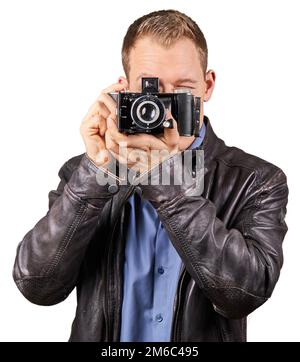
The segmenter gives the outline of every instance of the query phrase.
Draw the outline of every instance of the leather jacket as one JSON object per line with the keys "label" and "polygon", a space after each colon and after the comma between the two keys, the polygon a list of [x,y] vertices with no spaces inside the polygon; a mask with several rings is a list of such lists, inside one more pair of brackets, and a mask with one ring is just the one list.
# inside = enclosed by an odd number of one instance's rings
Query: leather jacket
{"label": "leather jacket", "polygon": [[[276,166],[234,147],[229,147],[215,135],[209,120],[205,116],[206,132],[203,144],[205,169],[204,190],[200,197],[188,197],[184,186],[167,187],[161,185],[141,186],[142,195],[153,204],[172,242],[183,262],[174,303],[171,336],[171,341],[246,341],[246,316],[265,302],[271,295],[279,276],[283,261],[282,244],[287,228],[285,220],[288,191],[285,174]],[[52,305],[63,301],[76,286],[77,289],[77,309],[69,341],[119,341],[120,335],[124,250],[128,212],[126,201],[131,194],[137,190],[136,186],[121,185],[117,188],[98,184],[95,175],[99,169],[83,154],[68,160],[59,171],[60,182],[56,190],[49,192],[49,209],[45,216],[28,232],[18,246],[13,275],[17,287],[28,300],[39,305]]]}

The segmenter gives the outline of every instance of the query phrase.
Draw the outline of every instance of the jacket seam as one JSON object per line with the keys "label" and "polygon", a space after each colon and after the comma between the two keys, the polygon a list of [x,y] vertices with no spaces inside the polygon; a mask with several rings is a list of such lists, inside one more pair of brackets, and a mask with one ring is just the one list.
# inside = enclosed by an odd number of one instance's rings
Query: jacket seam
{"label": "jacket seam", "polygon": [[59,280],[51,276],[40,276],[32,275],[28,275],[23,277],[15,279],[15,282],[18,284],[24,283],[23,282],[28,280],[30,281],[34,279],[46,279],[53,282],[58,284],[62,286],[64,289],[66,293],[67,291],[67,290],[64,284]]}
{"label": "jacket seam", "polygon": [[[186,241],[181,236],[181,234],[173,220],[169,219],[171,221],[167,221],[171,226],[179,242],[181,242],[182,247],[183,245],[183,250],[188,257],[190,257],[193,262],[191,265],[194,270],[196,273],[197,275],[197,271],[195,267],[196,263],[195,257],[194,256],[187,246]],[[205,285],[205,281],[208,284],[210,284],[206,277],[202,274],[202,271],[199,271],[198,275],[199,274],[201,278],[200,281],[203,287]],[[166,215],[163,216],[168,216],[166,210],[162,210],[162,213]]]}
{"label": "jacket seam", "polygon": [[[66,287],[62,282],[57,279],[50,276],[33,276],[30,275],[28,276],[16,279],[15,282],[18,287],[18,288],[22,293],[22,283],[23,285],[25,281],[33,281],[37,279],[42,280],[46,279],[46,280],[54,283],[61,286],[63,290],[62,289],[63,294],[62,297],[65,298],[67,297],[69,293]],[[27,291],[27,288],[26,289]]]}
{"label": "jacket seam", "polygon": [[233,168],[237,167],[239,168],[243,168],[253,172],[255,172],[258,170],[254,167],[246,166],[246,165],[238,163],[231,164],[227,162],[223,159],[217,156],[216,158],[215,156],[215,160],[217,160],[221,162],[228,167]]}
{"label": "jacket seam", "polygon": [[[250,226],[254,224],[253,223],[251,217],[251,216],[254,212],[258,210],[261,204],[263,193],[267,193],[270,194],[270,190],[268,188],[267,184],[271,182],[277,175],[281,173],[280,169],[278,171],[274,173],[269,181],[262,185],[261,189],[256,197],[255,197],[252,209],[249,209],[248,214],[246,218],[246,222],[242,223],[244,224],[243,230],[245,231],[244,234],[250,235]],[[258,177],[256,177],[255,188],[260,184],[258,180]]]}
{"label": "jacket seam", "polygon": [[86,206],[86,208],[91,209],[97,211],[101,210],[101,207],[98,207],[90,203],[88,200],[91,199],[95,200],[96,199],[101,199],[107,201],[113,197],[110,194],[108,197],[104,198],[105,197],[98,198],[86,196],[87,197],[81,197],[77,195],[76,194],[70,187],[67,183],[65,186],[65,190],[66,190],[68,195],[76,202],[87,205]]}
{"label": "jacket seam", "polygon": [[[257,198],[259,197],[257,195],[254,199],[254,200],[250,210],[249,208],[248,211],[243,222],[242,221],[242,226],[243,234],[245,235],[249,235],[249,232],[251,224],[251,215],[258,209],[260,202],[261,201]],[[255,181],[254,179],[255,186],[252,187],[250,191],[250,192],[255,189],[256,189],[259,183],[258,180],[258,171],[256,171],[255,174]]]}
{"label": "jacket seam", "polygon": [[[190,257],[192,261],[190,264],[194,270],[196,274],[200,276],[200,281],[204,289],[236,289],[250,296],[264,300],[267,300],[267,298],[253,294],[238,286],[233,285],[224,287],[218,287],[210,282],[200,269],[204,267],[203,265],[196,261],[195,257],[189,248],[186,238],[181,237],[181,233],[177,226],[173,221],[169,219],[171,221],[167,221],[172,227],[174,232],[183,248],[186,255]],[[212,275],[222,280],[226,283],[226,281],[222,277],[218,276],[211,272],[205,267]],[[167,220],[167,211],[164,210],[163,213]],[[188,240],[190,243],[191,244],[190,240]],[[206,288],[205,283],[207,286]]]}
{"label": "jacket seam", "polygon": [[[205,268],[210,273],[214,276],[222,280],[225,280],[220,276],[216,275],[210,271],[203,265],[196,260],[193,254],[189,249],[186,236],[181,238],[181,233],[177,226],[175,222],[168,217],[168,213],[167,208],[171,203],[174,204],[178,201],[183,201],[184,195],[185,194],[181,194],[170,202],[170,203],[161,205],[158,209],[165,217],[166,222],[170,224],[175,232],[176,236],[180,240],[186,255],[191,257],[195,265],[191,264],[195,272],[201,276],[201,281],[203,285],[207,284],[208,288],[219,289],[235,289],[255,298],[258,298],[265,301],[269,298],[253,294],[247,291],[243,288],[239,286],[235,285],[224,287],[217,287],[209,282],[207,278],[203,274],[200,268]],[[249,233],[248,231],[251,224],[250,220],[250,216],[254,211],[258,209],[261,203],[262,197],[262,192],[270,192],[264,184],[258,195],[254,198],[254,203],[251,209],[248,213],[247,222],[242,223],[242,227],[248,235]],[[249,191],[250,192],[256,188],[260,184],[258,179],[262,179],[258,176],[259,170],[256,170],[255,185],[253,185]],[[280,171],[279,169],[271,178],[272,179],[277,176]],[[188,240],[190,243],[191,245],[191,240]]]}
{"label": "jacket seam", "polygon": [[45,276],[49,275],[54,272],[54,270],[57,266],[62,258],[69,244],[69,243],[73,236],[85,213],[86,207],[85,203],[81,203],[75,214],[75,216],[72,222],[69,226],[61,243],[51,261],[48,266],[43,269],[41,273],[41,276],[45,277]]}

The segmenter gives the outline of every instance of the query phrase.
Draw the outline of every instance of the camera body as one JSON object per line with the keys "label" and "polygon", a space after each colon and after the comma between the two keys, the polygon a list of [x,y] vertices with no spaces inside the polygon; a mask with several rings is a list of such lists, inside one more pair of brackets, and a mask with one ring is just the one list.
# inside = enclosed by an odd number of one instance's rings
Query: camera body
{"label": "camera body", "polygon": [[137,133],[160,134],[164,132],[164,128],[173,128],[172,120],[166,120],[166,110],[169,109],[177,123],[178,132],[180,136],[198,136],[200,127],[200,98],[192,95],[190,90],[186,89],[179,89],[172,93],[159,93],[159,78],[142,78],[142,93],[122,92],[114,92],[109,94],[117,103],[116,113],[117,117],[117,125],[120,132],[132,134]]}

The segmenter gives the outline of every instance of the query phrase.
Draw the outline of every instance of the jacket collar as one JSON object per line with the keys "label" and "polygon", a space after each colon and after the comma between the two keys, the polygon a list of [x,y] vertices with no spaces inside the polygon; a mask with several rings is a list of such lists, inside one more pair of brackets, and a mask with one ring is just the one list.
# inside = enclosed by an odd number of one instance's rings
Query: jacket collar
{"label": "jacket collar", "polygon": [[206,165],[214,158],[220,153],[225,151],[226,147],[224,141],[217,137],[211,125],[211,123],[208,117],[204,116],[203,122],[204,121],[206,127],[206,131],[204,139],[201,147],[204,151],[204,160]]}

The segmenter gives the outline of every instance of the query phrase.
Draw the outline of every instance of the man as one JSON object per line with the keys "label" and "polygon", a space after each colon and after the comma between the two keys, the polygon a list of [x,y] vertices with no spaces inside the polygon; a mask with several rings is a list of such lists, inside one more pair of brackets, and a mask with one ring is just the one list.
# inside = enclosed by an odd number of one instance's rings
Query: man
{"label": "man", "polygon": [[[49,211],[27,234],[18,247],[14,270],[14,279],[22,294],[32,302],[41,305],[51,305],[62,302],[76,286],[78,304],[70,341],[246,341],[246,317],[270,297],[278,279],[283,260],[282,244],[287,228],[284,222],[288,192],[285,175],[278,167],[234,147],[229,147],[215,135],[209,120],[203,113],[203,103],[209,100],[213,92],[215,81],[215,72],[207,69],[207,48],[205,38],[195,22],[178,11],[170,10],[150,13],[136,20],[129,28],[123,42],[122,59],[126,77],[120,77],[118,82],[104,90],[90,109],[80,128],[87,152],[67,161],[59,171],[61,180],[56,190],[49,193]],[[116,103],[107,93],[123,91],[141,92],[141,77],[158,77],[160,81],[160,92],[173,92],[177,88],[189,88],[193,95],[201,98],[200,136],[180,136],[177,129],[178,123],[173,119],[174,127],[165,129],[163,135],[138,134],[130,135],[119,132],[116,123]],[[126,143],[128,150],[146,153],[146,165],[152,150],[167,150],[172,157],[158,161],[172,164],[171,160],[185,150],[203,150],[205,167],[204,188],[201,195],[189,196],[187,185],[124,185],[98,184],[97,177],[114,158],[134,168],[135,160],[122,158],[119,147]],[[170,111],[166,118],[172,119]]]}

